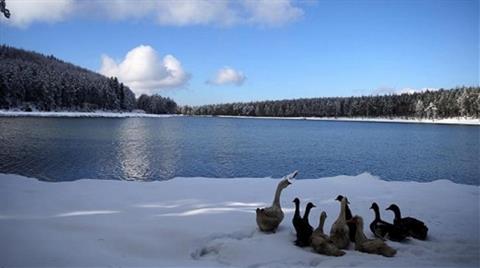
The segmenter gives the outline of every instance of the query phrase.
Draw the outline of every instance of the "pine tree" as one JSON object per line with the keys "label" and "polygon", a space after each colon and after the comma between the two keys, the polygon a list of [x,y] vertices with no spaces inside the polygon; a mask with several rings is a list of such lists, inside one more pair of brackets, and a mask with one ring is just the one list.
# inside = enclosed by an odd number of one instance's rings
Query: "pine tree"
{"label": "pine tree", "polygon": [[423,118],[425,110],[424,104],[423,104],[422,100],[419,99],[416,104],[415,107],[415,116],[418,118]]}
{"label": "pine tree", "polygon": [[135,108],[135,96],[129,88],[119,84],[116,78],[109,79],[99,74],[59,60],[52,56],[46,56],[34,52],[30,52],[2,45],[0,49],[0,109],[18,108],[22,109],[57,110],[86,110],[97,109],[120,110],[131,110]]}
{"label": "pine tree", "polygon": [[460,116],[464,117],[467,116],[468,116],[469,104],[469,96],[466,90],[464,89],[461,94],[457,101],[459,108],[460,112]]}

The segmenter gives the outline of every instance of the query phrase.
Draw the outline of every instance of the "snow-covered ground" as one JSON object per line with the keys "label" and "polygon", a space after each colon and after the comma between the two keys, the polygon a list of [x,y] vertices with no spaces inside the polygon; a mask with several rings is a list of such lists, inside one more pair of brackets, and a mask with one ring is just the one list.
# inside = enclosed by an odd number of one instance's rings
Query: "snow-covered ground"
{"label": "snow-covered ground", "polygon": [[468,117],[469,118],[461,117],[438,119],[433,120],[431,119],[416,119],[394,118],[380,118],[358,117],[351,118],[347,117],[288,117],[265,117],[243,116],[220,116],[218,117],[231,118],[246,118],[263,119],[298,120],[305,120],[328,121],[337,121],[360,122],[367,122],[390,123],[416,123],[439,124],[447,124],[470,125],[480,125],[480,119],[476,118]]}
{"label": "snow-covered ground", "polygon": [[165,114],[160,115],[158,114],[151,114],[132,112],[106,112],[102,111],[92,112],[52,112],[34,111],[30,112],[20,111],[16,111],[0,110],[0,117],[96,117],[118,118],[141,117],[168,117],[177,116],[179,115]]}
{"label": "snow-covered ground", "polygon": [[[205,178],[177,178],[169,181],[141,182],[83,180],[72,182],[49,183],[14,175],[0,175],[0,267],[23,266],[76,266],[80,267],[93,266],[123,267],[132,266],[233,266],[272,267],[312,266],[411,267],[479,267],[479,186],[455,184],[445,179],[428,183],[384,181],[366,173],[354,177],[344,176],[296,181],[284,190],[281,200],[286,216],[276,234],[265,234],[258,231],[255,222],[255,208],[271,203],[278,180],[267,178],[209,179]],[[339,211],[339,203],[333,199],[339,194],[348,195],[353,213],[364,216],[366,236],[371,236],[368,226],[374,215],[369,208],[373,200],[379,204],[383,218],[391,222],[393,213],[383,210],[391,203],[397,203],[405,216],[414,216],[424,221],[429,227],[429,241],[410,240],[404,243],[387,242],[399,252],[392,258],[365,254],[350,249],[344,257],[328,257],[311,252],[309,248],[301,249],[293,245],[294,235],[291,223],[294,196],[302,199],[302,210],[308,200],[316,204],[310,218],[312,224],[317,225],[321,210],[327,211],[326,231],[329,230]]]}
{"label": "snow-covered ground", "polygon": [[[336,118],[332,117],[267,117],[244,116],[217,116],[225,118],[254,119],[268,119],[291,120],[306,120],[329,121],[369,122],[392,123],[413,123],[446,124],[473,125],[480,125],[480,119],[468,117],[469,118],[461,117],[449,118],[432,120],[430,119],[416,119],[394,118],[379,118],[357,117],[356,118],[340,117]],[[36,111],[28,112],[22,111],[0,110],[0,117],[101,117],[118,118],[141,117],[166,117],[181,116],[183,115],[171,114],[165,114],[161,115],[132,112],[105,112],[101,111],[93,112],[48,112]],[[203,117],[214,117],[212,116],[200,116]]]}

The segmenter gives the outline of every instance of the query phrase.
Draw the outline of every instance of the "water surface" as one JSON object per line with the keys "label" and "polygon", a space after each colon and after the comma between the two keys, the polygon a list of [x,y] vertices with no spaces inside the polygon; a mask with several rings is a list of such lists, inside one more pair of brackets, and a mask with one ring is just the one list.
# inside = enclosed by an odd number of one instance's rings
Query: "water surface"
{"label": "water surface", "polygon": [[279,177],[294,170],[300,170],[299,178],[315,178],[340,175],[356,175],[363,172],[369,172],[386,180],[403,180],[430,181],[440,179],[448,179],[455,182],[479,185],[480,170],[479,165],[480,128],[475,126],[350,122],[334,122],[299,120],[274,120],[186,117],[156,118],[26,118],[0,118],[0,173],[12,173],[52,181],[67,181],[81,179],[161,180],[177,177],[216,177],[221,178],[244,177]]}

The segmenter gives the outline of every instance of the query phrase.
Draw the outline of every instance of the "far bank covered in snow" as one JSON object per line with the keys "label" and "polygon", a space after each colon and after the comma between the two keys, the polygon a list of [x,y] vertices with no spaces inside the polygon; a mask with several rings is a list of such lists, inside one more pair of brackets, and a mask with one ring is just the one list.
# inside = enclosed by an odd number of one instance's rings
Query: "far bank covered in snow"
{"label": "far bank covered in snow", "polygon": [[[298,180],[283,191],[280,201],[286,216],[275,234],[266,234],[258,231],[255,219],[255,209],[271,204],[278,179],[264,178],[211,179],[205,178],[178,178],[167,181],[139,182],[96,180],[83,180],[71,182],[50,183],[15,175],[0,174],[0,267],[29,266],[69,267],[74,266],[138,266],[236,266],[269,267],[328,266],[379,267],[478,267],[480,246],[479,225],[479,187],[442,180],[426,183],[412,182],[384,181],[365,172],[357,176],[341,176],[329,178]],[[393,214],[384,209],[393,202],[399,205],[404,216],[414,216],[424,221],[429,226],[429,238],[425,241],[411,239],[403,243],[387,241],[389,245],[398,251],[396,257],[390,258],[353,251],[353,244],[343,257],[329,257],[313,253],[310,248],[298,248],[292,243],[296,239],[292,224],[293,206],[292,200],[297,196],[301,201],[302,212],[307,201],[316,204],[310,215],[311,224],[317,226],[321,211],[326,211],[328,216],[325,225],[327,231],[338,216],[339,204],[334,198],[339,194],[349,197],[351,213],[361,215],[365,221],[364,233],[369,237],[373,237],[367,225],[374,219],[373,211],[369,209],[372,202],[377,202],[384,220],[392,222]]]}
{"label": "far bank covered in snow", "polygon": [[68,111],[56,112],[34,111],[29,112],[25,111],[0,110],[0,117],[56,117],[79,118],[127,118],[136,117],[159,118],[177,116],[179,115],[174,114],[150,114],[139,112],[112,112],[106,111],[84,112],[74,112]]}
{"label": "far bank covered in snow", "polygon": [[239,118],[262,119],[297,120],[329,121],[359,122],[391,123],[424,123],[429,124],[470,125],[476,125],[480,126],[480,119],[476,118],[468,117],[449,118],[437,119],[428,119],[424,118],[420,119],[408,118],[410,119],[402,118],[384,118],[362,117],[301,117],[266,117],[244,116],[219,116],[217,117],[232,118]]}
{"label": "far bank covered in snow", "polygon": [[[438,124],[461,125],[467,125],[480,126],[480,119],[471,117],[459,117],[451,118],[435,119],[391,118],[348,117],[270,117],[248,116],[198,116],[201,117],[214,117],[227,118],[250,119],[292,120],[302,120],[325,121],[363,122],[390,123],[407,123]],[[180,116],[187,116],[189,115],[173,114],[151,114],[136,112],[107,112],[103,111],[89,112],[55,112],[33,111],[32,112],[20,111],[0,110],[0,117],[57,117],[80,118],[130,118],[134,117],[139,118],[160,118]]]}

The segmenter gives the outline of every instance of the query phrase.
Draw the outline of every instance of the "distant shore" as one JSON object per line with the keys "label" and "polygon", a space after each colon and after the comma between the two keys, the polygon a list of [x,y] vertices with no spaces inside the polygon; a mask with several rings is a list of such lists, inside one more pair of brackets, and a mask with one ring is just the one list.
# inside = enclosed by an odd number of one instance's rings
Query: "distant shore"
{"label": "distant shore", "polygon": [[454,118],[434,119],[436,120],[428,119],[415,119],[395,118],[397,117],[389,118],[380,118],[358,117],[351,118],[345,117],[284,117],[268,117],[246,116],[217,116],[215,117],[230,118],[260,119],[267,119],[290,120],[301,120],[324,121],[335,121],[358,122],[365,122],[388,123],[412,123],[435,124],[440,124],[469,125],[480,126],[480,119],[476,118]]}
{"label": "distant shore", "polygon": [[120,118],[143,117],[149,117],[154,118],[163,117],[167,117],[180,116],[176,114],[152,114],[133,112],[108,112],[104,111],[88,112],[69,112],[65,111],[59,112],[34,111],[30,112],[22,111],[14,111],[0,110],[0,117],[65,117],[78,118],[82,117],[99,118]]}
{"label": "distant shore", "polygon": [[[353,118],[345,117],[273,117],[249,116],[238,116],[220,115],[216,116],[206,115],[196,115],[199,117],[212,117],[227,118],[250,119],[261,119],[284,120],[301,120],[324,121],[335,121],[358,122],[394,123],[411,123],[434,124],[463,125],[467,125],[480,126],[480,119],[476,118],[465,118],[461,117],[438,119],[409,119],[392,117],[394,118],[380,118],[358,117]],[[92,112],[56,112],[34,111],[30,112],[22,111],[14,111],[0,110],[0,117],[62,117],[79,118],[83,117],[94,118],[130,118],[137,117],[160,118],[180,116],[185,116],[180,114],[151,114],[132,112],[106,112],[102,111]]]}

